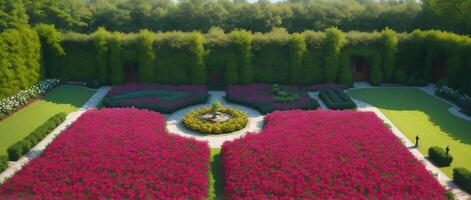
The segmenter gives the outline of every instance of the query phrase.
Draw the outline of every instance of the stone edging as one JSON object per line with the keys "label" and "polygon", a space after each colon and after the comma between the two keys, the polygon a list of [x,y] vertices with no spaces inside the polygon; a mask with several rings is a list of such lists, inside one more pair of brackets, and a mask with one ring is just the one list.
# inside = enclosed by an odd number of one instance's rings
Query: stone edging
{"label": "stone edging", "polygon": [[33,159],[39,156],[56,137],[61,134],[61,132],[65,130],[76,120],[84,113],[89,110],[96,108],[96,107],[102,99],[108,92],[112,88],[108,87],[101,87],[79,110],[71,113],[67,116],[63,123],[62,123],[57,127],[50,133],[40,142],[30,150],[27,154],[23,156],[17,161],[9,163],[9,167],[4,171],[0,175],[0,184],[1,184],[11,177],[17,172],[22,169],[23,166],[28,163]]}

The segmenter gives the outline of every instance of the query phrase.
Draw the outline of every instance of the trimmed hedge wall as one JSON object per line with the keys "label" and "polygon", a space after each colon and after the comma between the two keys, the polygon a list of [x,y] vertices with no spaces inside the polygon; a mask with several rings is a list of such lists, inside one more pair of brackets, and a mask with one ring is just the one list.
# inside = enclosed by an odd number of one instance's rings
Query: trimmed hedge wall
{"label": "trimmed hedge wall", "polygon": [[28,153],[31,148],[32,148],[48,135],[48,134],[64,121],[67,115],[64,113],[60,113],[55,115],[49,119],[42,125],[28,135],[28,136],[12,145],[7,149],[9,160],[14,161],[18,160],[20,158],[24,155]]}
{"label": "trimmed hedge wall", "polygon": [[[186,84],[193,83],[209,83],[219,79],[222,85],[245,84],[257,82],[304,85],[335,82],[349,85],[353,84],[351,61],[355,59],[365,59],[368,64],[368,81],[375,86],[384,83],[400,83],[418,85],[436,81],[441,77],[446,84],[465,93],[471,93],[471,57],[467,56],[471,53],[471,41],[469,37],[441,31],[416,31],[409,33],[398,33],[389,29],[378,32],[344,32],[333,27],[321,32],[306,31],[301,33],[289,34],[285,29],[275,29],[268,33],[253,33],[242,30],[235,30],[226,34],[222,29],[214,28],[205,34],[194,32],[179,32],[157,33],[146,31],[131,34],[111,33],[103,29],[89,35],[70,33],[64,34],[61,45],[66,53],[46,60],[46,66],[55,66],[46,74],[58,74],[59,78],[83,80],[99,80],[105,84],[118,84],[127,81],[125,67],[134,66],[137,70],[137,81],[145,83]],[[441,61],[446,66],[442,75],[436,75],[437,67]]]}
{"label": "trimmed hedge wall", "polygon": [[21,26],[16,29],[10,29],[6,30],[0,34],[0,99],[16,94],[18,91],[29,88],[40,80],[41,71],[40,66],[41,55],[40,50],[41,44],[37,33],[31,28],[25,26]]}
{"label": "trimmed hedge wall", "polygon": [[319,95],[319,96],[326,105],[328,108],[336,110],[351,109],[353,109],[357,107],[356,105],[350,97],[341,89],[323,89],[325,90],[320,90]]}

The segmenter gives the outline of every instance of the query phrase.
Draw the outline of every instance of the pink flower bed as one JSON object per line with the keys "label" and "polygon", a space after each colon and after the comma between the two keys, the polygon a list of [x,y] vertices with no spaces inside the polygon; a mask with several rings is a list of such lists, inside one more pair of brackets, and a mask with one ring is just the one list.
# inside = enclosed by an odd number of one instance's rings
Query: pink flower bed
{"label": "pink flower bed", "polygon": [[250,134],[243,138],[230,142],[223,143],[222,152],[222,162],[225,174],[225,195],[230,199],[291,199],[295,197],[299,199],[445,199],[445,191],[430,173],[412,155],[374,113],[364,113],[348,111],[274,111],[266,117],[266,125],[262,133],[256,134]]}
{"label": "pink flower bed", "polygon": [[104,109],[88,111],[67,130],[60,135],[46,150],[41,156],[33,160],[13,177],[0,187],[0,199],[16,198],[53,199],[205,199],[208,194],[209,149],[206,143],[165,133],[164,117],[158,113],[145,110],[127,109]]}

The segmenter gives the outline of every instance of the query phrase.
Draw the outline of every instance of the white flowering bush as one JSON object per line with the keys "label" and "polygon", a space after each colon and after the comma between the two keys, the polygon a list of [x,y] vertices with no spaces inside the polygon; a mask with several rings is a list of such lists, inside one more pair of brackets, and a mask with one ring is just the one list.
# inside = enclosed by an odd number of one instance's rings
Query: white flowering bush
{"label": "white flowering bush", "polygon": [[444,86],[436,88],[435,92],[437,96],[439,96],[445,98],[454,102],[458,101],[462,95],[461,95],[459,91],[450,87]]}
{"label": "white flowering bush", "polygon": [[454,102],[455,103],[460,107],[462,112],[466,114],[471,115],[471,98],[470,96],[466,94],[461,94],[458,90],[445,86],[444,86],[437,88],[435,92],[437,94],[436,95]]}
{"label": "white flowering bush", "polygon": [[0,119],[1,119],[7,116],[18,109],[23,105],[27,103],[32,99],[44,94],[55,87],[56,86],[60,83],[60,79],[47,79],[42,81],[25,90],[22,90],[15,95],[0,100]]}

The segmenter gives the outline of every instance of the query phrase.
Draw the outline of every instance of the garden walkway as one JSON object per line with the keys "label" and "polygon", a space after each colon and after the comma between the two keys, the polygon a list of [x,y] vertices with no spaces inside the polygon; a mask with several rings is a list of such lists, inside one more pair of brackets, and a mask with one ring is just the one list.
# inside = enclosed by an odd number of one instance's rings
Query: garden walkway
{"label": "garden walkway", "polygon": [[[459,188],[455,183],[440,170],[428,160],[425,157],[405,135],[384,115],[379,109],[374,106],[359,100],[353,99],[357,105],[359,111],[369,112],[373,112],[381,119],[387,124],[391,127],[391,130],[403,143],[416,158],[423,163],[427,170],[428,170],[435,174],[437,179],[443,187],[444,186],[448,190],[452,191],[458,199],[463,200],[471,200],[471,196],[467,193]],[[366,83],[356,83],[353,89],[349,89],[352,90],[364,88],[374,88]],[[432,86],[427,86],[432,88],[432,90],[429,87],[429,91],[434,91]]]}
{"label": "garden walkway", "polygon": [[[166,115],[167,130],[171,133],[187,137],[191,137],[201,141],[208,141],[210,148],[220,148],[225,141],[231,141],[241,137],[245,135],[250,132],[254,132],[257,133],[261,131],[263,124],[264,115],[253,109],[248,107],[237,104],[234,104],[226,101],[224,97],[226,92],[218,91],[210,91],[210,100],[206,104],[202,104],[189,107],[179,110],[169,115]],[[213,135],[205,134],[201,134],[190,130],[186,128],[182,125],[181,121],[185,114],[190,111],[197,108],[210,106],[214,101],[219,101],[223,106],[227,106],[243,111],[248,114],[249,121],[247,127],[241,130],[232,133],[224,134]]]}
{"label": "garden walkway", "polygon": [[96,92],[78,111],[70,113],[62,124],[61,124],[49,134],[45,138],[29,151],[29,153],[19,159],[18,161],[9,163],[9,167],[2,173],[0,175],[0,184],[20,170],[22,167],[33,159],[39,156],[46,148],[56,137],[76,120],[84,113],[89,110],[96,108],[96,107],[111,88],[109,87],[102,87],[96,91]]}

